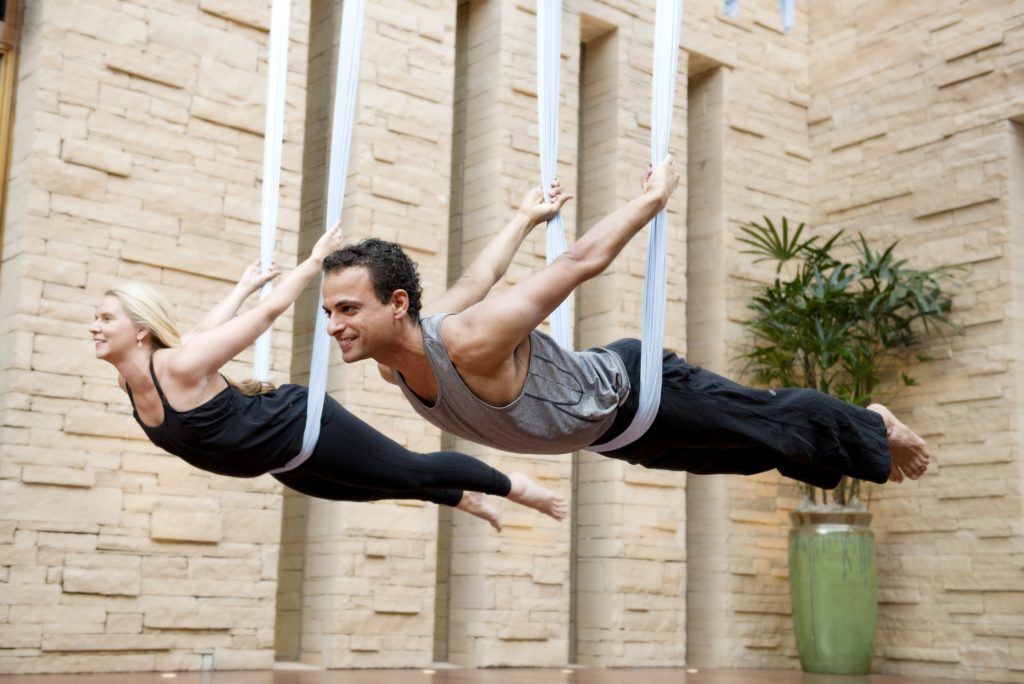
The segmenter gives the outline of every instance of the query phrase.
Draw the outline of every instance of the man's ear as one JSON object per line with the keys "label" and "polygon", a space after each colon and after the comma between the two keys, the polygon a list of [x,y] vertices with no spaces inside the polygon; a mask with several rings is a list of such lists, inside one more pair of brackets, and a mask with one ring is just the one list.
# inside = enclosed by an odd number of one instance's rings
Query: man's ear
{"label": "man's ear", "polygon": [[394,312],[393,317],[396,319],[407,316],[409,305],[409,296],[407,291],[403,289],[397,289],[392,294],[391,299],[391,303],[394,308]]}

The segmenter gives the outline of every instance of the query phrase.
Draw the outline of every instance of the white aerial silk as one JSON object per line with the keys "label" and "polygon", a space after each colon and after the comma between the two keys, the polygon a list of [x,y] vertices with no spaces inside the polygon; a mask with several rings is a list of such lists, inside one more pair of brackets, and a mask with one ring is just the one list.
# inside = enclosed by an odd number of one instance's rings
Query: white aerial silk
{"label": "white aerial silk", "polygon": [[[561,46],[561,0],[539,0],[537,11],[538,111],[539,142],[542,186],[545,199],[550,201],[549,190],[556,173],[558,138],[559,81]],[[565,299],[551,315],[551,335],[563,349],[573,349],[573,338],[569,299]],[[546,236],[547,263],[550,264],[567,249],[561,212],[548,221]]]}
{"label": "white aerial silk", "polygon": [[[595,451],[607,451],[627,445],[645,433],[656,416],[660,403],[662,344],[664,333],[664,314],[666,294],[666,213],[663,209],[651,224],[645,287],[639,408],[630,426],[615,440],[589,448]],[[538,91],[538,113],[542,183],[546,194],[554,177],[557,154],[558,110],[561,28],[561,0],[540,0],[537,11]],[[652,86],[652,120],[651,163],[655,166],[667,157],[673,109],[682,13],[682,0],[658,0],[655,25],[654,70]],[[552,336],[563,348],[572,349],[568,304],[564,301],[552,315]],[[559,215],[548,223],[547,258],[549,264],[565,250],[564,229]]]}
{"label": "white aerial silk", "polygon": [[[629,426],[617,437],[605,443],[588,447],[590,451],[602,452],[622,448],[642,436],[654,421],[660,405],[667,274],[666,255],[667,210],[663,209],[655,218],[650,227],[646,275],[643,302],[643,318],[641,342],[640,394],[638,410]],[[656,12],[652,88],[651,127],[651,163],[653,168],[666,158],[670,139],[683,8],[682,0],[658,0]]]}
{"label": "white aerial silk", "polygon": [[[346,0],[343,5],[331,138],[325,230],[329,229],[341,218],[347,177],[358,82],[364,9],[364,0]],[[291,0],[273,0],[268,77],[267,124],[264,155],[263,222],[261,229],[261,262],[266,269],[274,249],[279,179],[285,79],[287,68],[288,10]],[[326,391],[327,368],[330,347],[326,329],[326,318],[319,313],[323,304],[322,293],[318,302],[310,371],[306,423],[300,452],[284,466],[270,472],[277,473],[289,471],[299,466],[311,455],[319,437],[320,423]],[[256,368],[269,369],[269,340],[262,345],[257,344]],[[272,106],[281,112],[272,115]],[[272,145],[277,151],[267,154]],[[272,116],[276,128],[271,128]]]}
{"label": "white aerial silk", "polygon": [[[271,25],[268,54],[268,74],[263,151],[263,176],[261,204],[260,255],[261,270],[266,273],[274,257],[276,226],[278,212],[286,80],[290,14],[290,0],[274,0],[271,10]],[[254,360],[253,377],[261,382],[269,380],[271,341],[271,331],[269,327],[256,341]],[[260,297],[261,301],[272,291],[272,284],[268,281],[261,290]]]}
{"label": "white aerial silk", "polygon": [[[795,0],[780,0],[780,11],[782,19],[784,31],[788,34],[793,27],[795,18]],[[731,18],[737,18],[739,11],[739,0],[725,0],[723,8],[723,14]]]}

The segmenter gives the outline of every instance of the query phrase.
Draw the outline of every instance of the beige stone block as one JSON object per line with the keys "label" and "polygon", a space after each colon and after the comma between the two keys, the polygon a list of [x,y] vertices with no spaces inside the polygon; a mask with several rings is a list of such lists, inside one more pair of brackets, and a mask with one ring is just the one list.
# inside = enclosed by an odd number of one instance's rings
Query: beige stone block
{"label": "beige stone block", "polygon": [[232,282],[238,278],[239,264],[237,259],[207,255],[183,253],[179,250],[170,253],[163,251],[148,249],[142,245],[126,244],[122,250],[121,259],[215,278],[225,281]]}
{"label": "beige stone block", "polygon": [[274,510],[228,509],[223,511],[223,530],[224,538],[233,542],[239,542],[259,544],[277,544],[281,538],[281,512]]}
{"label": "beige stone block", "polygon": [[492,638],[478,639],[474,644],[474,664],[479,667],[521,666],[534,667],[555,667],[564,665],[566,643],[564,639],[551,639],[542,642],[532,641],[509,641]]}
{"label": "beige stone block", "polygon": [[76,673],[87,672],[91,673],[114,672],[148,672],[153,670],[154,660],[153,655],[124,653],[117,655],[49,655],[43,659],[36,654],[26,657],[0,659],[0,673],[17,673],[21,674],[40,673]]}
{"label": "beige stone block", "polygon": [[183,612],[163,609],[148,611],[144,614],[144,627],[151,629],[198,630],[228,630],[235,626],[235,621],[230,612],[211,608],[201,608],[193,611]]}
{"label": "beige stone block", "polygon": [[902,661],[918,661],[934,663],[960,663],[960,657],[957,648],[936,648],[901,646],[888,646],[883,648],[884,656],[893,660]]}
{"label": "beige stone block", "polygon": [[885,121],[878,121],[855,127],[847,127],[837,128],[832,137],[831,148],[833,152],[877,138],[886,135],[888,131],[888,126]]}
{"label": "beige stone block", "polygon": [[241,25],[269,32],[270,26],[270,9],[267,2],[258,2],[254,3],[247,0],[200,0],[199,7],[203,11]]}
{"label": "beige stone block", "polygon": [[914,192],[916,209],[913,217],[920,220],[933,217],[943,213],[964,209],[998,201],[999,197],[991,192],[983,190],[962,193],[952,192],[947,188],[935,188],[937,189],[918,190]]}
{"label": "beige stone block", "polygon": [[145,44],[147,33],[146,22],[141,19],[126,12],[103,6],[86,3],[72,5],[59,16],[51,18],[54,25],[75,31],[114,44]]}
{"label": "beige stone block", "polygon": [[[167,475],[177,477],[184,477],[194,471],[193,467],[178,458],[168,454],[162,453],[156,455],[132,453],[127,453],[122,456],[121,463],[122,470],[128,472]],[[132,510],[152,510],[156,499],[138,496],[126,496],[126,508],[130,500]]]}
{"label": "beige stone block", "polygon": [[496,635],[499,639],[507,641],[544,641],[548,639],[555,638],[557,634],[554,628],[549,625],[541,625],[524,622],[505,624],[499,626]]}
{"label": "beige stone block", "polygon": [[27,465],[22,468],[21,481],[28,483],[55,485],[73,487],[92,487],[95,483],[95,473],[91,470],[52,466]]}
{"label": "beige stone block", "polygon": [[[178,228],[178,219],[163,213],[148,212],[108,202],[95,201],[53,193],[51,198],[52,210],[56,214],[113,226],[121,226],[142,231],[151,231],[156,235],[175,235]],[[71,286],[85,286],[84,269],[81,280],[68,278],[60,279],[53,278],[54,267],[41,264],[35,268],[46,269],[37,271],[47,273],[49,279]],[[151,237],[147,242],[153,242]]]}
{"label": "beige stone block", "polygon": [[[83,523],[73,520],[57,523],[53,520],[48,520],[40,524],[45,525],[47,529],[68,529],[68,532],[45,531],[39,533],[35,543],[40,550],[54,551],[89,552],[95,551],[97,547],[97,533],[99,525],[92,523]],[[22,521],[22,527],[29,527],[26,522]]]}
{"label": "beige stone block", "polygon": [[132,169],[131,157],[120,148],[91,141],[71,140],[63,140],[61,150],[61,158],[68,163],[99,170],[116,176],[127,177],[131,175]]}
{"label": "beige stone block", "polygon": [[120,113],[149,110],[150,97],[133,89],[115,86],[101,82],[99,90],[99,108]]}
{"label": "beige stone block", "polygon": [[272,668],[274,663],[274,653],[272,648],[247,650],[237,649],[219,648],[214,650],[214,668],[228,670],[268,670]]}
{"label": "beige stone block", "polygon": [[39,162],[34,168],[34,181],[39,187],[56,194],[93,199],[101,199],[107,195],[107,177],[104,173],[91,169],[55,160],[46,159]]}
{"label": "beige stone block", "polygon": [[[187,107],[166,101],[159,98],[152,98],[149,107],[149,111],[153,116],[175,124],[189,124],[189,113]],[[197,170],[199,166],[197,159]]]}
{"label": "beige stone block", "polygon": [[160,652],[153,654],[153,672],[188,672],[201,670],[203,666],[203,654],[199,653],[171,651],[169,652]]}
{"label": "beige stone block", "polygon": [[129,651],[152,650],[168,650],[172,646],[173,637],[169,635],[147,634],[127,635],[108,634],[104,635],[44,635],[42,645],[42,651]]}
{"label": "beige stone block", "polygon": [[140,593],[140,574],[138,570],[125,570],[109,568],[88,568],[66,567],[63,573],[63,588],[66,593],[136,596]]}
{"label": "beige stone block", "polygon": [[161,46],[150,44],[147,49],[139,49],[134,46],[121,46],[108,53],[105,64],[109,69],[174,88],[183,88],[193,76],[194,70],[180,53]]}
{"label": "beige stone block", "polygon": [[108,616],[105,606],[93,605],[71,605],[65,604],[49,605],[23,604],[11,606],[8,621],[13,624],[46,624],[67,623],[83,625],[88,624],[103,624]]}
{"label": "beige stone block", "polygon": [[34,566],[36,563],[36,547],[29,547],[17,546],[10,544],[0,545],[0,566],[13,566],[17,565]]}
{"label": "beige stone block", "polygon": [[943,582],[943,588],[948,591],[1022,592],[1022,573],[1018,571],[1001,573],[997,572],[971,573],[973,574],[945,578]]}
{"label": "beige stone block", "polygon": [[142,585],[142,594],[148,596],[187,596],[210,597],[251,598],[267,598],[273,596],[276,588],[276,583],[267,581],[249,582],[243,584],[233,581],[158,579],[144,578]]}
{"label": "beige stone block", "polygon": [[230,128],[262,136],[263,128],[264,108],[258,105],[238,106],[225,105],[206,98],[195,96],[189,109],[191,116]]}
{"label": "beige stone block", "polygon": [[[247,69],[234,68],[211,58],[203,57],[200,61],[199,79],[194,92],[200,97],[207,98],[214,102],[226,103],[236,108],[239,104],[258,106],[265,106],[266,79],[264,75]],[[262,134],[262,128],[258,133]]]}
{"label": "beige stone block", "polygon": [[441,131],[445,128],[434,126],[412,118],[394,115],[387,116],[387,130],[401,135],[435,144],[441,141]]}
{"label": "beige stone block", "polygon": [[349,640],[349,647],[352,651],[361,652],[378,652],[382,650],[382,645],[380,637],[376,636],[362,635],[352,635]]}
{"label": "beige stone block", "polygon": [[948,63],[944,69],[939,70],[936,86],[941,89],[960,85],[971,80],[988,75],[994,71],[993,64],[985,62],[981,63],[967,60],[962,62],[958,61]]}
{"label": "beige stone block", "polygon": [[115,524],[120,520],[122,494],[118,489],[102,487],[84,489],[38,485],[24,485],[9,481],[0,481],[0,520],[32,520],[54,522],[84,522],[106,524]]}
{"label": "beige stone block", "polygon": [[421,597],[404,595],[394,595],[383,593],[383,591],[379,591],[374,593],[373,602],[373,609],[375,613],[390,614],[401,614],[412,615],[419,614],[423,608],[423,600]]}
{"label": "beige stone block", "polygon": [[39,649],[42,642],[42,627],[39,625],[30,625],[0,624],[0,644],[2,644],[4,649]]}
{"label": "beige stone block", "polygon": [[111,634],[141,634],[143,627],[143,615],[140,613],[112,613],[108,615],[106,625],[106,633]]}
{"label": "beige stone block", "polygon": [[66,434],[89,435],[108,437],[116,437],[135,440],[143,440],[147,439],[141,428],[132,416],[91,410],[73,410],[66,415],[64,423],[64,430]]}
{"label": "beige stone block", "polygon": [[260,579],[261,573],[261,564],[258,558],[234,559],[204,558],[193,558],[188,561],[188,572],[187,577],[191,579],[229,581],[233,580],[238,582],[253,581]]}
{"label": "beige stone block", "polygon": [[150,538],[155,540],[172,541],[203,542],[214,543],[223,540],[223,518],[221,514],[208,512],[193,512],[180,510],[158,509],[153,512],[151,517]]}

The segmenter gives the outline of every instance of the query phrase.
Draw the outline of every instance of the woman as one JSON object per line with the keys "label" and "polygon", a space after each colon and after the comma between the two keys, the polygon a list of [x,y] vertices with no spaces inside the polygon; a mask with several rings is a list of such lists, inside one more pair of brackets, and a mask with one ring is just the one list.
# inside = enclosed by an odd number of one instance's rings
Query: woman
{"label": "woman", "polygon": [[[256,264],[249,267],[229,297],[210,312],[190,335],[180,341],[168,302],[150,287],[132,282],[109,290],[97,307],[95,320],[90,327],[97,357],[113,365],[119,372],[118,384],[128,393],[136,420],[154,444],[204,470],[229,476],[253,477],[279,469],[299,451],[305,423],[307,387],[288,384],[276,389],[264,383],[231,383],[219,372],[223,366],[249,345],[289,307],[320,268],[324,257],[343,245],[339,226],[321,236],[309,257],[279,283],[265,300],[244,314],[234,316],[243,300],[279,273],[273,268],[261,275]],[[353,501],[412,498],[453,506],[485,520],[500,531],[500,517],[479,492],[501,496],[561,520],[566,515],[566,501],[518,472],[508,476],[467,455],[450,451],[416,455],[368,426],[328,396],[325,401],[318,443],[309,460],[291,471],[274,473],[274,477],[292,489],[318,498]]]}

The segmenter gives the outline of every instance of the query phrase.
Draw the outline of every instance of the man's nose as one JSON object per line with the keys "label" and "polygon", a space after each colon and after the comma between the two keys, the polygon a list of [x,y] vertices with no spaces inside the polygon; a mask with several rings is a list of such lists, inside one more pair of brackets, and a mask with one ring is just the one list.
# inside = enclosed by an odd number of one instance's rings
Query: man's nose
{"label": "man's nose", "polygon": [[344,328],[343,324],[338,320],[337,320],[336,316],[332,313],[329,318],[327,324],[327,332],[329,336],[334,336]]}

